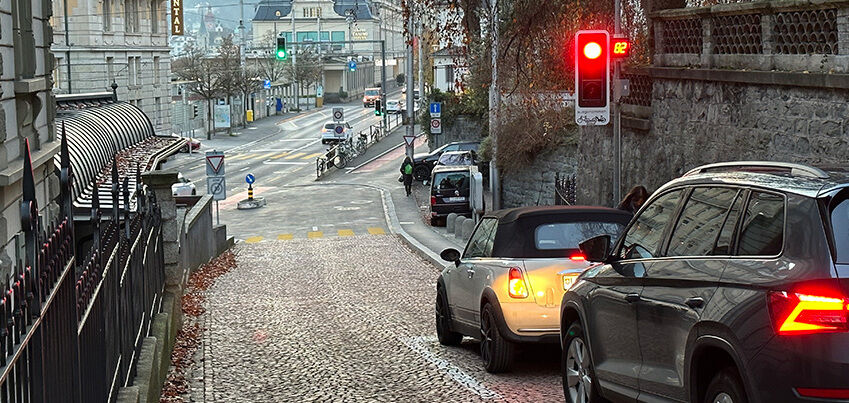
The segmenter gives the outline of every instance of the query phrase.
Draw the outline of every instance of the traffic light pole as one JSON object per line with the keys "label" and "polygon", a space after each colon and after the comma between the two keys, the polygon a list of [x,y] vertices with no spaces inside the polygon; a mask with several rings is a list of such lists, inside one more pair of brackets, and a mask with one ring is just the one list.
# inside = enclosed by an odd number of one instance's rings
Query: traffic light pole
{"label": "traffic light pole", "polygon": [[[615,170],[613,180],[613,206],[617,205],[621,199],[622,148],[621,133],[621,122],[620,118],[621,114],[620,101],[621,90],[620,77],[621,62],[617,58],[614,62],[613,79],[613,119],[614,143],[615,165]],[[621,34],[621,0],[615,0],[614,5],[614,35],[615,37]]]}

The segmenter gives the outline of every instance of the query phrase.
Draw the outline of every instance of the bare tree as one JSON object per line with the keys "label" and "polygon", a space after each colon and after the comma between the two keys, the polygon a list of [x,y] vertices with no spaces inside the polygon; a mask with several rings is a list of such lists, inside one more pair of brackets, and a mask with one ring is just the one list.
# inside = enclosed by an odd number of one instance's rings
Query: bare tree
{"label": "bare tree", "polygon": [[232,35],[229,35],[223,38],[218,50],[216,61],[219,73],[218,78],[218,87],[230,106],[231,122],[231,128],[228,128],[228,134],[231,130],[233,113],[232,98],[239,94],[237,79],[241,74],[243,69],[241,65],[239,46],[234,43]]}
{"label": "bare tree", "polygon": [[212,101],[218,97],[221,92],[219,86],[219,72],[214,60],[205,57],[204,53],[199,49],[189,45],[184,56],[177,59],[172,63],[172,69],[179,79],[190,82],[187,88],[188,91],[197,95],[206,101],[207,117],[207,139],[211,139],[213,133],[215,128],[214,123],[212,107],[213,105]]}
{"label": "bare tree", "polygon": [[297,62],[293,68],[291,58],[285,63],[285,73],[287,77],[293,78],[298,84],[300,91],[307,89],[320,81],[322,72],[324,67],[322,59],[317,53],[310,50],[302,50],[297,55]]}
{"label": "bare tree", "polygon": [[[248,108],[248,102],[251,94],[262,88],[262,81],[258,68],[248,68],[239,70],[233,77],[234,84],[239,96],[241,96],[243,101],[242,104],[243,106],[239,113],[244,114]],[[246,127],[246,119],[242,119],[241,126]]]}
{"label": "bare tree", "polygon": [[259,75],[263,78],[269,80],[273,83],[289,78],[286,74],[286,61],[278,59],[277,58],[273,51],[275,46],[276,34],[271,30],[263,39],[263,44],[267,44],[269,50],[271,50],[266,57],[258,58],[256,64]]}

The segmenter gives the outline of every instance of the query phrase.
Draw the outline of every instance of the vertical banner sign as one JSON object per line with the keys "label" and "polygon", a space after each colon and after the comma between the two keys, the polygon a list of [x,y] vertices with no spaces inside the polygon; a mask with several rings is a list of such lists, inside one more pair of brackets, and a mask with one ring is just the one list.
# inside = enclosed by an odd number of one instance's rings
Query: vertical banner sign
{"label": "vertical banner sign", "polygon": [[183,0],[171,0],[171,31],[172,35],[184,35],[183,12]]}

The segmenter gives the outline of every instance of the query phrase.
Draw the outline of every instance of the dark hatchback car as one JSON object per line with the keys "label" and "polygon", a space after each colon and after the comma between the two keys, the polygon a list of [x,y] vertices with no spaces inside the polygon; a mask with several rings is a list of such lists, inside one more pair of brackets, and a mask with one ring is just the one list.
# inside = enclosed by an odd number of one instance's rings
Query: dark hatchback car
{"label": "dark hatchback car", "polygon": [[431,210],[430,224],[434,226],[439,225],[443,225],[448,214],[453,213],[466,216],[471,216],[472,210],[469,202],[472,167],[468,166],[438,166],[433,169],[431,184],[430,202]]}
{"label": "dark hatchback car", "polygon": [[589,261],[603,262],[585,271],[564,296],[561,306],[561,341],[563,349],[563,385],[567,401],[596,401],[599,396],[615,401],[764,402],[832,402],[849,400],[849,182],[849,175],[795,164],[760,162],[735,162],[702,166],[661,187],[642,208],[609,253],[608,237],[598,237],[582,242],[581,249]]}
{"label": "dark hatchback car", "polygon": [[477,154],[480,144],[478,141],[461,141],[446,144],[428,153],[415,154],[413,158],[414,166],[413,176],[415,180],[422,181],[430,179],[432,169],[437,163],[440,157],[443,153],[453,151],[473,151]]}

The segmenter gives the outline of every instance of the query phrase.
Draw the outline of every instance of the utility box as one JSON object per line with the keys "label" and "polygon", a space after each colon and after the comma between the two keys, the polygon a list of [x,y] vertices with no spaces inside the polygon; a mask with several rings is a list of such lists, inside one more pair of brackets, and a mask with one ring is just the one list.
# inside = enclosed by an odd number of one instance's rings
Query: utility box
{"label": "utility box", "polygon": [[476,222],[478,221],[480,217],[484,212],[484,202],[483,179],[483,175],[479,172],[477,167],[471,167],[469,201],[473,216]]}
{"label": "utility box", "polygon": [[253,110],[247,110],[246,113],[246,118],[248,122],[253,122],[254,120],[254,114]]}

